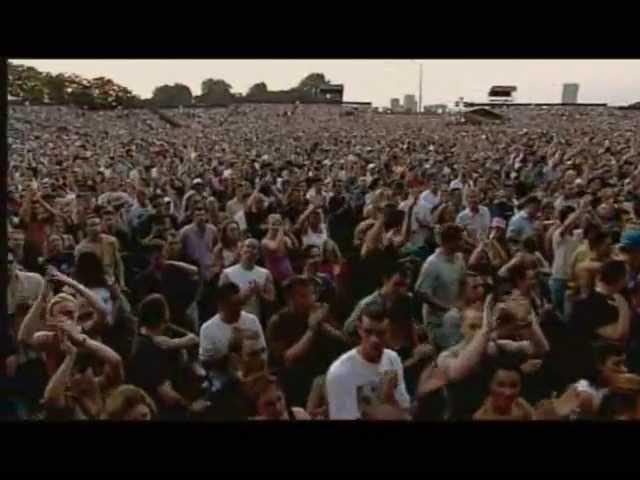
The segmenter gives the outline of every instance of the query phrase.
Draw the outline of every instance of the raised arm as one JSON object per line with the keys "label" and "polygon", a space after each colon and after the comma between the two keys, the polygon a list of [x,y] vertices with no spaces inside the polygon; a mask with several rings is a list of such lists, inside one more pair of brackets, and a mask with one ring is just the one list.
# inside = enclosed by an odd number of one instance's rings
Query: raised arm
{"label": "raised arm", "polygon": [[103,362],[105,367],[104,376],[105,382],[110,386],[116,386],[122,383],[124,379],[124,372],[122,359],[117,353],[107,346],[100,342],[91,339],[87,336],[82,334],[79,326],[71,322],[66,322],[59,327],[64,332],[71,343],[75,347],[85,351]]}
{"label": "raised arm", "polygon": [[317,209],[312,203],[298,220],[293,229],[294,232],[298,234],[302,234],[307,224],[308,219],[311,214]]}
{"label": "raised arm", "polygon": [[[198,278],[199,274],[199,270],[196,266],[182,262],[176,261],[166,261],[166,264],[174,266],[180,268],[189,274],[196,279]],[[214,254],[215,256],[215,251]]]}
{"label": "raised arm", "polygon": [[453,382],[461,380],[468,376],[479,363],[486,353],[494,323],[493,314],[491,306],[493,300],[491,294],[485,303],[483,315],[483,326],[476,333],[472,340],[465,346],[456,358],[447,352],[443,353],[438,360],[438,364],[445,372],[448,379]]}
{"label": "raised arm", "polygon": [[45,201],[41,198],[40,197],[39,201],[42,206],[52,215],[55,217],[63,217],[62,213],[55,209]]}
{"label": "raised arm", "polygon": [[284,227],[280,227],[276,236],[275,240],[271,240],[265,237],[262,241],[262,245],[271,252],[276,253],[280,251],[286,247],[286,237],[284,231]]}
{"label": "raised arm", "polygon": [[616,323],[602,327],[597,331],[600,335],[610,340],[621,342],[626,340],[629,334],[630,328],[630,323],[631,315],[629,306],[625,298],[619,294],[615,294],[614,297],[615,303],[618,310],[618,319]]}
{"label": "raised arm", "polygon": [[66,286],[68,286],[77,292],[88,301],[90,305],[97,313],[102,320],[108,319],[108,313],[106,307],[94,293],[83,285],[58,271],[53,267],[49,266],[47,272],[52,279],[61,283]]}
{"label": "raised arm", "polygon": [[45,329],[45,325],[42,321],[42,310],[46,303],[49,292],[49,284],[45,281],[41,288],[40,293],[36,301],[29,310],[20,327],[17,338],[18,343],[27,344],[31,345],[35,334],[40,330]]}
{"label": "raised arm", "polygon": [[70,343],[66,337],[61,346],[66,355],[64,360],[58,369],[50,379],[46,387],[43,400],[45,404],[58,408],[64,408],[66,404],[65,392],[70,382],[73,368],[77,354],[77,348]]}

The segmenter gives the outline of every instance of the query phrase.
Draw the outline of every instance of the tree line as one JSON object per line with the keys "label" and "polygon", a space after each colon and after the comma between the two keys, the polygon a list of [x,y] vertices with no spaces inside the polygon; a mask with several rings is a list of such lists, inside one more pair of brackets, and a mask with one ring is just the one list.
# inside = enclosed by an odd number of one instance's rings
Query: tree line
{"label": "tree line", "polygon": [[199,95],[195,95],[188,86],[180,83],[160,85],[154,89],[151,98],[143,99],[133,93],[127,88],[105,77],[87,79],[75,74],[50,74],[28,66],[14,64],[9,61],[8,90],[10,95],[33,105],[51,104],[60,105],[73,105],[88,109],[131,108],[141,108],[150,107],[161,108],[200,105],[205,106],[226,106],[235,103],[253,102],[260,103],[289,103],[313,101],[317,99],[317,87],[330,83],[323,73],[312,73],[306,76],[292,89],[273,91],[269,90],[265,82],[259,82],[250,87],[246,94],[233,93],[231,84],[222,79],[208,78],[201,82]]}

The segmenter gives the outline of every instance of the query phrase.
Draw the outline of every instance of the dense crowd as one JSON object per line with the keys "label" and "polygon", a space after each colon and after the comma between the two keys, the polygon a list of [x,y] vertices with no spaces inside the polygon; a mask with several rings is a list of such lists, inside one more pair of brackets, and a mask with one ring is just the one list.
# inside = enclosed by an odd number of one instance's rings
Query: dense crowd
{"label": "dense crowd", "polygon": [[34,419],[197,420],[201,421],[354,419],[375,420],[638,420],[640,414],[640,117],[636,112],[602,108],[506,109],[504,123],[471,126],[449,115],[342,115],[340,105],[248,105],[222,109],[189,109],[164,112],[176,122],[146,110],[85,111],[68,107],[11,107],[8,116],[9,153],[7,209],[8,247],[8,318],[0,331],[0,400],[3,418]]}

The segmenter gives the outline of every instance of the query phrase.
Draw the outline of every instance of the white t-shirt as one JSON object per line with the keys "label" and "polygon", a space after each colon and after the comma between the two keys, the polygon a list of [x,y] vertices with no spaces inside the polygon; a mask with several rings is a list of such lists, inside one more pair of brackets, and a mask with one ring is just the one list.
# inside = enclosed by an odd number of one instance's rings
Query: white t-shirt
{"label": "white t-shirt", "polygon": [[404,383],[402,362],[398,354],[391,350],[385,349],[379,364],[373,364],[364,360],[355,348],[344,354],[333,363],[327,372],[327,395],[329,406],[329,419],[334,420],[352,420],[362,418],[362,406],[379,403],[382,388],[383,372],[391,370],[396,370],[398,377],[398,385],[395,392],[395,396],[401,408],[409,408],[410,400]]}
{"label": "white t-shirt", "polygon": [[552,277],[554,278],[568,280],[570,276],[571,259],[581,242],[581,238],[572,233],[562,236],[559,228],[553,235],[552,240],[554,258],[552,268]]}
{"label": "white t-shirt", "polygon": [[431,212],[432,208],[440,202],[439,198],[432,193],[431,190],[425,190],[421,195],[419,199],[419,203],[424,204],[428,211]]}
{"label": "white t-shirt", "polygon": [[[237,264],[224,270],[221,276],[220,284],[222,284],[223,277],[227,278],[238,286],[243,292],[247,290],[252,282],[256,282],[261,289],[263,289],[267,281],[271,276],[270,271],[255,265],[252,270],[245,270],[241,264]],[[260,303],[258,296],[254,294],[248,301],[244,307],[243,310],[254,315],[259,318],[261,314]]]}
{"label": "white t-shirt", "polygon": [[203,324],[200,331],[200,337],[199,356],[201,361],[212,360],[216,360],[221,358],[228,354],[229,345],[233,332],[234,328],[255,332],[259,335],[262,346],[266,347],[266,344],[262,328],[258,319],[253,315],[243,311],[237,323],[233,324],[229,324],[222,321],[220,313],[215,316]]}

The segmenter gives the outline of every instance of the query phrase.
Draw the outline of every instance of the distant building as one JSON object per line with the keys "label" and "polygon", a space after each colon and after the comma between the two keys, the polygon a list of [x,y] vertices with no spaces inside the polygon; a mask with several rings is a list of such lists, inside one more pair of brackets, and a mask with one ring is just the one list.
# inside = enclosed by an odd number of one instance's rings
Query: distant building
{"label": "distant building", "polygon": [[400,100],[399,98],[391,98],[390,103],[390,107],[393,112],[398,111],[401,109],[401,105]]}
{"label": "distant building", "polygon": [[408,95],[404,95],[404,110],[413,113],[417,112],[418,107],[415,95],[411,94],[406,94]]}
{"label": "distant building", "polygon": [[561,103],[565,104],[574,104],[578,102],[578,98],[579,84],[572,83],[563,84]]}
{"label": "distant building", "polygon": [[515,101],[514,94],[517,90],[517,86],[492,86],[489,91],[488,95],[488,99],[489,103],[512,103]]}
{"label": "distant building", "polygon": [[317,89],[317,96],[323,101],[327,103],[343,103],[344,85],[342,84],[332,84],[328,83],[321,86]]}

